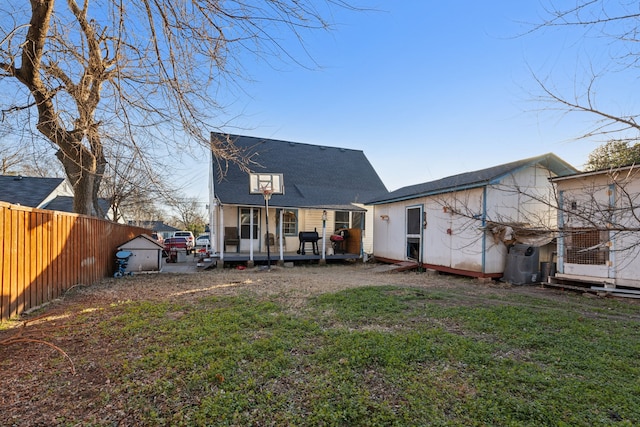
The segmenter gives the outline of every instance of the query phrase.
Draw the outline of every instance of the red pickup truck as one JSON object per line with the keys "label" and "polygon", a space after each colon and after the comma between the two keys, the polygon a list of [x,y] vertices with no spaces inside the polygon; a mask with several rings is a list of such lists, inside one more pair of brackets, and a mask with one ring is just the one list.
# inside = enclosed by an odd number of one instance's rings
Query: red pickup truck
{"label": "red pickup truck", "polygon": [[169,256],[171,252],[181,251],[185,250],[187,255],[193,251],[193,244],[185,237],[172,237],[164,240],[164,251],[165,255]]}

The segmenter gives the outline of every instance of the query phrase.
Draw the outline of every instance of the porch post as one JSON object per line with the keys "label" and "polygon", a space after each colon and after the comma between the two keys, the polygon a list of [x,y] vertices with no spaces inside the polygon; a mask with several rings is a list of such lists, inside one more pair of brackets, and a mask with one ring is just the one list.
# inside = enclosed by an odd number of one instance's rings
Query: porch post
{"label": "porch post", "polygon": [[[253,243],[254,237],[253,232],[254,228],[253,217],[254,209],[252,206],[250,209],[250,235],[249,252],[250,256],[249,259],[250,267],[253,267],[254,263],[253,248]],[[241,236],[238,237],[241,238]]]}
{"label": "porch post", "polygon": [[321,258],[319,262],[320,265],[325,265],[326,263],[326,227],[327,211],[323,209],[322,216],[322,253]]}
{"label": "porch post", "polygon": [[217,239],[218,238],[219,255],[220,254],[219,258],[223,266],[224,254],[224,232],[223,228],[224,220],[224,212],[223,205],[219,203],[219,220],[218,227],[219,227]]}
{"label": "porch post", "polygon": [[279,222],[279,233],[278,231],[279,239],[279,248],[280,262],[284,264],[283,243],[283,215],[284,209],[280,209]]}
{"label": "porch post", "polygon": [[209,235],[209,243],[210,247],[211,255],[215,254],[217,248],[219,247],[214,237],[217,233],[216,229],[215,218],[217,203],[215,197],[215,184],[213,166],[214,165],[213,158],[213,152],[214,151],[210,150],[210,157],[211,163],[209,167]]}

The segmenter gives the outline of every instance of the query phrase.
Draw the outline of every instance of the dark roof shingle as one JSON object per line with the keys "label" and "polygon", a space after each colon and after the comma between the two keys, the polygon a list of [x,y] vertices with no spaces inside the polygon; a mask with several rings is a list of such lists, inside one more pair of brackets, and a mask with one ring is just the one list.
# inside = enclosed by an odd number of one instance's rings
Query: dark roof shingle
{"label": "dark roof shingle", "polygon": [[560,176],[574,173],[578,170],[552,153],[542,155],[516,161],[480,170],[463,173],[424,183],[403,187],[379,197],[370,199],[367,203],[374,204],[386,203],[451,192],[480,187],[491,184],[496,183],[507,175],[514,173],[520,169],[536,164],[540,164],[546,167],[554,173]]}
{"label": "dark roof shingle", "polygon": [[0,175],[0,200],[9,203],[35,208],[40,207],[41,203],[63,183],[64,178],[24,177],[20,176]]}
{"label": "dark roof shingle", "polygon": [[[224,141],[228,138],[256,163],[251,165],[252,172],[282,173],[285,187],[285,195],[274,195],[269,203],[275,206],[318,208],[353,209],[353,202],[362,203],[388,191],[362,151],[356,150],[253,137],[212,133],[212,141]],[[215,180],[215,194],[223,204],[249,205],[261,205],[265,202],[261,195],[249,195],[249,176],[236,165],[230,164],[227,172],[222,181]],[[217,173],[216,165],[213,173]]]}

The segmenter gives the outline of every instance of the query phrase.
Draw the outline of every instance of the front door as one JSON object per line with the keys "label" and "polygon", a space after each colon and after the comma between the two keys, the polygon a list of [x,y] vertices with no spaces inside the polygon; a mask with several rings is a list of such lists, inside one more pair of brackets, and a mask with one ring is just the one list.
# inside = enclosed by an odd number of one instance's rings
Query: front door
{"label": "front door", "polygon": [[422,206],[412,206],[406,208],[406,259],[413,260],[420,262],[422,261],[422,240],[423,218],[423,210]]}
{"label": "front door", "polygon": [[250,251],[251,239],[251,230],[253,229],[253,250],[258,252],[260,245],[260,238],[259,240],[260,232],[260,208],[240,208],[240,250],[246,252]]}

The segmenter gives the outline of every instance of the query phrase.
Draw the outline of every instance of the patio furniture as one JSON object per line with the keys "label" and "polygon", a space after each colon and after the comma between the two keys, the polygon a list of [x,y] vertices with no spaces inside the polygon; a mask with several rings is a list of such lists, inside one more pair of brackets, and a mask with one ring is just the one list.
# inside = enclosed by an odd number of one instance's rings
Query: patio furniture
{"label": "patio furniture", "polygon": [[226,252],[227,245],[236,246],[236,252],[239,252],[240,241],[238,233],[238,229],[235,227],[225,227],[224,238],[224,251]]}
{"label": "patio furniture", "polygon": [[272,247],[275,249],[276,246],[275,237],[273,233],[265,233],[265,245]]}

